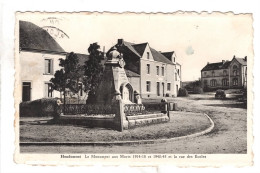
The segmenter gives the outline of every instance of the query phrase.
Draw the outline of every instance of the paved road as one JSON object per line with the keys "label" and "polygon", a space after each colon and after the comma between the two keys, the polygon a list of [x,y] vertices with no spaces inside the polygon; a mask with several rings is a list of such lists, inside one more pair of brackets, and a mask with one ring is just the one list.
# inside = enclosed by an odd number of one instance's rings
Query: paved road
{"label": "paved road", "polygon": [[21,147],[21,151],[26,152],[38,152],[47,153],[51,152],[58,153],[125,153],[167,153],[186,154],[184,153],[192,154],[231,153],[247,153],[247,109],[243,108],[243,105],[235,100],[215,100],[213,95],[193,95],[188,98],[174,98],[180,108],[186,111],[197,112],[202,112],[206,113],[211,117],[215,124],[215,128],[209,134],[194,138],[163,143],[153,144],[147,144],[127,146],[56,146],[25,146]]}

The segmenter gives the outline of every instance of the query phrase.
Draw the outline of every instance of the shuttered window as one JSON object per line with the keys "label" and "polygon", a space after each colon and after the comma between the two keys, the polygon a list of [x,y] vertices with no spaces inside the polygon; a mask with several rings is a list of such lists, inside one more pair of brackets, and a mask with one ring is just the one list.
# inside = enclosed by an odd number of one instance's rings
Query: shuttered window
{"label": "shuttered window", "polygon": [[51,59],[45,59],[45,74],[53,74],[53,60]]}

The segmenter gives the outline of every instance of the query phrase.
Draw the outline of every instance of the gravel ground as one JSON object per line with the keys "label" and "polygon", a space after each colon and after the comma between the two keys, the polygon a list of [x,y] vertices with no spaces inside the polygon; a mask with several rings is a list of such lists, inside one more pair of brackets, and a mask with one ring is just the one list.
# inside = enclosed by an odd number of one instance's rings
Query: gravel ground
{"label": "gravel ground", "polygon": [[198,113],[207,113],[215,123],[215,127],[212,132],[205,135],[194,138],[163,143],[164,144],[145,144],[129,146],[79,146],[75,147],[71,146],[35,146],[21,147],[21,152],[39,152],[78,153],[155,153],[198,154],[222,154],[227,153],[232,154],[236,154],[240,153],[245,154],[247,153],[247,110],[244,104],[233,99],[220,100],[216,100],[213,93],[211,94],[206,94],[192,95],[188,97],[168,99],[177,102],[180,109],[187,112]]}
{"label": "gravel ground", "polygon": [[181,136],[190,134],[204,130],[210,126],[210,122],[204,115],[200,113],[182,112],[171,112],[171,118],[170,122],[166,123],[159,124],[146,126],[133,129],[126,130],[122,132],[107,129],[99,128],[89,128],[80,126],[48,124],[48,121],[42,120],[37,119],[28,121],[28,119],[22,119],[20,125],[20,141],[23,142],[94,142],[111,141],[109,142],[118,141],[141,140],[147,140],[163,138],[169,138]]}

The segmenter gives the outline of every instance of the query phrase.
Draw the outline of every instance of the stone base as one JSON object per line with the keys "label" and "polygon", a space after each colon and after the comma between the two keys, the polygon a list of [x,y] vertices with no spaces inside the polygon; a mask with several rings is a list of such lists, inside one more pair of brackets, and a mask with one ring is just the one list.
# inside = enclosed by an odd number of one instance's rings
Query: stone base
{"label": "stone base", "polygon": [[159,113],[155,114],[150,114],[134,116],[127,116],[128,126],[128,128],[133,128],[147,125],[154,124],[162,123],[170,121],[169,120],[169,116],[168,118],[167,114]]}

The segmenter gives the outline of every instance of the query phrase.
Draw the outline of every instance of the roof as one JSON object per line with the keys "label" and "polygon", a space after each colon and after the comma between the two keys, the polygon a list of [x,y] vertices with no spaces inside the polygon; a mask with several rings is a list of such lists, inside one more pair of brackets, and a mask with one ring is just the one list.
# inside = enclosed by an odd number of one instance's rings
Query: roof
{"label": "roof", "polygon": [[225,61],[223,65],[223,62],[214,63],[210,63],[205,66],[201,71],[207,71],[212,70],[225,69],[229,68],[229,66],[231,63],[234,59],[238,61],[241,65],[247,65],[247,61],[246,58],[238,58],[234,57],[232,60],[232,61]]}
{"label": "roof", "polygon": [[19,21],[19,41],[20,39],[19,45],[20,49],[28,49],[44,51],[59,52],[65,52],[61,46],[57,43],[47,31],[36,25],[30,22],[24,21]]}
{"label": "roof", "polygon": [[128,69],[125,69],[126,76],[129,77],[140,77],[140,75]]}
{"label": "roof", "polygon": [[228,67],[231,62],[232,61],[225,61],[224,63],[222,62],[214,63],[210,63],[205,66],[201,71],[206,71],[213,70],[224,69],[228,68]]}
{"label": "roof", "polygon": [[[145,49],[148,44],[149,43],[146,43],[136,44],[124,41],[123,43],[124,45],[125,46],[132,52],[140,58],[142,57]],[[153,55],[155,61],[161,62],[169,64],[175,64],[171,61],[161,53],[150,47],[152,55]]]}
{"label": "roof", "polygon": [[148,43],[143,43],[141,44],[136,44],[132,45],[137,52],[138,52],[140,56],[143,56],[143,54]]}
{"label": "roof", "polygon": [[167,59],[168,57],[169,61],[174,53],[174,51],[170,52],[164,52],[160,53],[163,54]]}
{"label": "roof", "polygon": [[173,62],[171,61],[162,54],[154,49],[150,47],[154,60],[157,61],[169,64],[173,64]]}
{"label": "roof", "polygon": [[245,58],[235,58],[239,63],[243,65],[247,65],[247,62]]}

